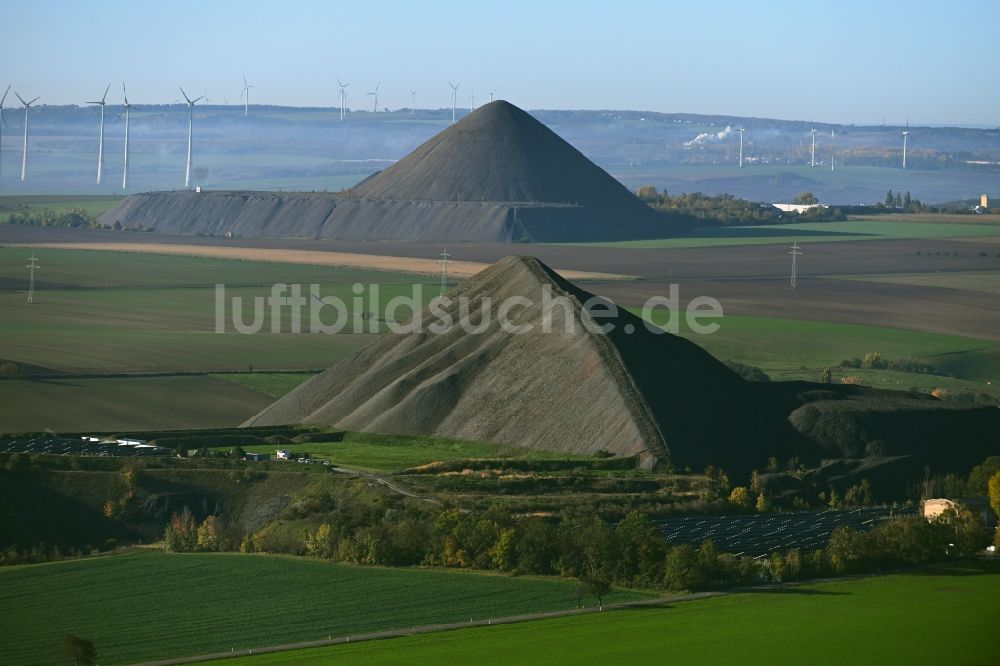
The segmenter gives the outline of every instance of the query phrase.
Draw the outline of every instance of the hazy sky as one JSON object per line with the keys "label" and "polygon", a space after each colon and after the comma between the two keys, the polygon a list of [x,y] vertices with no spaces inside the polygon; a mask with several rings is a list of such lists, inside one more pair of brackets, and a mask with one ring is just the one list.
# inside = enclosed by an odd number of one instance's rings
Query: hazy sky
{"label": "hazy sky", "polygon": [[337,100],[337,76],[350,83],[349,106],[371,106],[365,94],[381,79],[380,106],[409,106],[409,89],[417,89],[417,107],[449,106],[448,80],[461,82],[459,104],[467,106],[473,88],[477,105],[488,99],[490,91],[525,108],[601,108],[744,115],[837,122],[942,123],[1000,125],[1000,87],[996,83],[1000,43],[993,33],[1000,22],[1000,2],[883,2],[879,0],[822,2],[550,2],[545,0],[368,2],[168,0],[164,2],[0,0],[4,56],[0,64],[0,83],[52,104],[77,103],[96,98],[113,79],[111,100],[118,102],[123,78],[135,103],[174,102],[180,84],[193,96],[207,93],[212,102],[238,102],[244,71],[254,86],[251,101],[272,104],[333,106]]}

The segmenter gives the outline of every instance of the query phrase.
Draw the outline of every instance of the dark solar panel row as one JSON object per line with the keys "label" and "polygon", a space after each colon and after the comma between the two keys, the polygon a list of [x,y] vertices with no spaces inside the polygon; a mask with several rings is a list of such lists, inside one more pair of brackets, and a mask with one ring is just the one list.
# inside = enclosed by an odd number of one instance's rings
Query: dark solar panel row
{"label": "dark solar panel row", "polygon": [[671,543],[699,546],[705,539],[712,539],[718,549],[726,552],[755,556],[796,548],[810,550],[824,547],[833,531],[840,526],[847,526],[860,531],[870,529],[878,522],[897,516],[916,515],[916,509],[885,507],[866,507],[851,510],[811,512],[775,513],[745,515],[689,516],[663,519],[652,521]]}
{"label": "dark solar panel row", "polygon": [[161,457],[173,455],[173,451],[167,448],[116,444],[105,444],[74,438],[50,437],[52,438],[0,440],[0,453],[30,453],[52,455],[113,457]]}

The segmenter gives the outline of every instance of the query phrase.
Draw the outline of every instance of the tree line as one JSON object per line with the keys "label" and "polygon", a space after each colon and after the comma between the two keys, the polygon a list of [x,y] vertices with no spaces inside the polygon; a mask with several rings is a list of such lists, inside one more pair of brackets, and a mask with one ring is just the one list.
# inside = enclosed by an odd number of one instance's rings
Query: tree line
{"label": "tree line", "polygon": [[[434,511],[406,506],[375,510],[375,503],[364,507],[341,506],[331,498],[319,499],[322,512],[306,523],[286,522],[282,528],[245,534],[238,547],[243,552],[283,552],[352,564],[386,566],[432,566],[493,571],[515,575],[544,575],[571,578],[599,599],[614,586],[651,590],[706,590],[761,583],[870,572],[965,557],[981,551],[993,538],[977,515],[965,508],[950,509],[932,521],[910,516],[892,519],[865,533],[843,526],[834,531],[826,548],[807,551],[792,549],[757,557],[721,552],[710,538],[697,546],[670,543],[647,514],[633,510],[617,523],[582,515],[561,521],[539,516],[516,516],[497,506],[479,514],[448,507]],[[220,518],[211,515],[199,524],[187,511],[174,517],[166,530],[165,547],[174,551],[234,549],[234,542],[225,540]]]}
{"label": "tree line", "polygon": [[[655,186],[647,185],[638,188],[636,195],[650,207],[660,213],[688,219],[702,225],[757,225],[799,222],[828,221],[845,220],[846,216],[840,208],[824,207],[811,208],[800,213],[782,211],[767,203],[755,202],[738,198],[730,194],[708,195],[699,192],[671,195],[665,190],[659,192]],[[812,197],[810,203],[816,203],[815,197],[809,193],[802,193],[797,199],[805,195]]]}

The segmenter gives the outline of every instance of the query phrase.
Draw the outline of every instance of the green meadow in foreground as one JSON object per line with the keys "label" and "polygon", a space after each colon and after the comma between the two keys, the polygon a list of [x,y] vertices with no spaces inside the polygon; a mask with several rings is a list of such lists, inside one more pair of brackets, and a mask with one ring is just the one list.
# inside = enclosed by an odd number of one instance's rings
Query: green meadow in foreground
{"label": "green meadow in foreground", "polygon": [[935,569],[900,575],[791,587],[671,604],[660,607],[614,611],[520,623],[241,658],[226,663],[235,666],[307,666],[327,664],[441,663],[488,664],[672,663],[677,664],[799,664],[822,665],[867,664],[912,666],[916,664],[997,664],[997,619],[1000,615],[1000,562]]}
{"label": "green meadow in foreground", "polygon": [[[575,586],[572,581],[433,570],[360,567],[291,557],[231,554],[174,554],[147,553],[37,565],[0,568],[0,624],[5,630],[0,646],[0,663],[24,666],[59,663],[63,636],[73,633],[94,641],[102,666],[308,640],[419,625],[462,621],[576,607]],[[613,601],[642,598],[638,593],[618,593],[608,597]]]}

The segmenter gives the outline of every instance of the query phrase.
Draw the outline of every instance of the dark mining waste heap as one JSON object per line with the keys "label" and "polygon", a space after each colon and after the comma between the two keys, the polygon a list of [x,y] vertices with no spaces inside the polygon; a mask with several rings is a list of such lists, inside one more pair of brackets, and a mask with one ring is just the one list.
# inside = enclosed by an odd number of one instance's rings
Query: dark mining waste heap
{"label": "dark mining waste heap", "polygon": [[[313,423],[371,432],[436,435],[452,438],[493,442],[576,454],[604,451],[618,455],[637,455],[648,465],[667,458],[699,460],[710,453],[714,442],[725,441],[727,422],[710,416],[734,408],[745,382],[702,349],[682,338],[648,331],[640,319],[625,311],[611,319],[616,329],[607,335],[588,332],[581,323],[581,309],[591,295],[568,283],[535,258],[508,256],[447,293],[453,304],[446,309],[457,323],[441,335],[430,332],[426,317],[424,332],[385,334],[368,347],[303,384],[243,425]],[[511,310],[518,326],[532,326],[532,331],[516,335],[502,330],[495,314],[503,300],[516,296],[533,300],[532,306]],[[458,298],[468,297],[471,322],[476,325],[485,299],[494,313],[484,333],[468,333],[458,323]],[[554,298],[564,297],[569,307],[553,307],[550,333],[543,328],[542,288],[549,287]]]}
{"label": "dark mining waste heap", "polygon": [[526,112],[503,100],[482,106],[455,125],[437,134],[387,170],[374,174],[350,190],[334,194],[231,191],[162,192],[133,195],[101,217],[102,223],[169,233],[263,237],[462,242],[575,242],[661,237],[671,233],[670,225],[607,173]]}
{"label": "dark mining waste heap", "polygon": [[[452,303],[442,308],[455,324],[442,333],[430,326],[441,319],[426,309],[420,331],[382,334],[374,343],[306,382],[246,422],[245,426],[307,423],[368,432],[427,435],[504,444],[575,454],[607,453],[638,457],[645,467],[668,461],[679,469],[702,470],[709,464],[735,470],[761,469],[771,455],[783,460],[793,456],[817,468],[817,484],[829,477],[901,478],[928,463],[937,472],[965,470],[992,454],[1000,454],[995,434],[1000,428],[1000,408],[966,408],[925,396],[846,385],[745,381],[693,342],[670,334],[651,332],[641,319],[623,309],[593,322],[613,327],[606,335],[586,330],[584,305],[593,296],[568,282],[535,258],[510,256],[495,263],[446,294]],[[510,309],[511,322],[532,330],[516,334],[503,330],[497,316],[501,303],[516,296],[532,303]],[[483,308],[490,312],[489,323],[480,333],[459,326],[459,299],[465,297],[472,327],[479,325]],[[552,306],[549,332],[544,327],[543,289],[568,304]]]}

